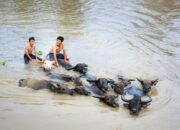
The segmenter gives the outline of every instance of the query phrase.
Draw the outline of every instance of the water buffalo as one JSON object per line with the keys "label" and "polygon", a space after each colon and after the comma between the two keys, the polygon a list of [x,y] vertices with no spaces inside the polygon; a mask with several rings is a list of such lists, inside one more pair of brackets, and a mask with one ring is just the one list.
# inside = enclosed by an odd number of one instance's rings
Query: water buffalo
{"label": "water buffalo", "polygon": [[72,70],[80,73],[85,75],[87,73],[88,69],[88,67],[87,69],[88,65],[84,63],[79,63],[74,66],[73,66],[69,63],[68,63],[63,60],[61,60],[59,59],[58,61],[60,65],[66,69],[67,70]]}
{"label": "water buffalo", "polygon": [[95,95],[93,95],[93,97],[101,99],[99,100],[101,101],[108,105],[112,107],[119,107],[118,98],[119,97],[115,95],[111,95],[110,94],[101,96]]}
{"label": "water buffalo", "polygon": [[86,68],[89,66],[83,63],[78,63],[80,64],[77,64],[74,66],[66,69],[69,70],[73,70],[85,75],[87,73],[88,69]]}
{"label": "water buffalo", "polygon": [[94,83],[95,85],[96,86],[103,92],[105,93],[108,89],[109,88],[108,84],[110,83],[114,83],[115,82],[111,79],[103,78],[99,78],[95,80],[88,79],[87,81],[91,83]]}
{"label": "water buffalo", "polygon": [[85,88],[87,87],[81,86],[75,86],[74,91],[78,94],[88,96],[92,93],[90,92]]}
{"label": "water buffalo", "polygon": [[87,86],[88,90],[91,92],[93,97],[101,99],[99,100],[110,106],[115,107],[119,107],[118,100],[117,102],[118,96],[110,94],[108,94],[101,91],[103,90],[101,90],[97,87],[93,85],[91,86]]}
{"label": "water buffalo", "polygon": [[54,78],[55,78],[66,81],[66,82],[70,82],[70,81],[74,83],[75,85],[74,91],[78,94],[88,96],[91,94],[86,88],[85,86],[84,88],[84,86],[81,79],[80,80],[81,76],[72,76],[63,74],[51,73],[47,75],[49,75],[49,77]]}
{"label": "water buffalo", "polygon": [[132,79],[125,78],[121,76],[117,78],[119,79],[119,80],[124,83],[125,86],[129,85],[130,83],[131,85],[131,81],[135,81],[136,80]]}
{"label": "water buffalo", "polygon": [[24,87],[26,86],[35,90],[46,89],[48,89],[52,91],[52,92],[61,93],[73,95],[76,92],[72,89],[70,89],[66,86],[68,85],[63,84],[59,84],[59,83],[53,81],[43,80],[37,80],[29,78],[25,79],[20,79],[19,82],[19,87]]}
{"label": "water buffalo", "polygon": [[68,85],[66,84],[60,84],[56,82],[52,81],[49,82],[52,84],[54,84],[52,85],[56,87],[52,87],[51,90],[52,91],[56,93],[68,94],[73,95],[75,94],[75,90],[73,89],[68,88]]}
{"label": "water buffalo", "polygon": [[61,79],[67,81],[67,82],[71,81],[75,83],[74,84],[77,86],[82,86],[83,84],[81,78],[80,80],[81,76],[71,76],[63,74],[60,74]]}
{"label": "water buffalo", "polygon": [[25,79],[20,79],[19,82],[19,87],[25,87],[26,86],[35,90],[44,89],[49,89],[53,86],[52,85],[48,80],[37,80],[29,78]]}
{"label": "water buffalo", "polygon": [[152,80],[144,80],[137,78],[137,79],[141,84],[143,88],[144,93],[146,93],[146,94],[150,91],[152,86],[154,86],[158,83],[158,79]]}
{"label": "water buffalo", "polygon": [[143,90],[135,86],[131,86],[133,87],[126,88],[125,87],[124,92],[121,97],[121,98],[123,101],[128,103],[128,109],[129,109],[131,114],[135,115],[139,115],[138,114],[141,110],[141,108],[146,106],[149,105],[149,104],[152,100],[150,96],[146,95]]}
{"label": "water buffalo", "polygon": [[125,87],[129,85],[130,84],[132,83],[130,82],[135,80],[133,79],[132,79],[118,78],[122,81],[115,83],[116,82],[112,83],[111,82],[111,86],[114,90],[114,92],[116,92],[118,94],[122,95]]}
{"label": "water buffalo", "polygon": [[62,80],[68,82],[72,81],[73,82],[77,85],[79,86],[82,85],[82,82],[80,78],[82,77],[80,76],[72,76],[64,74],[53,73],[49,73],[48,76],[53,79],[57,79]]}

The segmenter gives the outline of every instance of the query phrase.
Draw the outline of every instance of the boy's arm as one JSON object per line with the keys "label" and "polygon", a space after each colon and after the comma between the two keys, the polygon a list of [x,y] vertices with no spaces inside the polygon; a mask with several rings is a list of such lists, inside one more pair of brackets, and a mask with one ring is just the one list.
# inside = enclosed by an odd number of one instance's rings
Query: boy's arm
{"label": "boy's arm", "polygon": [[65,48],[63,44],[63,48],[64,60],[67,62],[68,61],[66,49]]}
{"label": "boy's arm", "polygon": [[64,60],[67,61],[68,61],[67,58],[68,60],[66,50],[64,49],[63,48]]}
{"label": "boy's arm", "polygon": [[25,48],[25,53],[30,60],[31,62],[32,60],[33,59],[29,56],[28,47]]}
{"label": "boy's arm", "polygon": [[57,60],[56,53],[56,48],[54,46],[53,51],[54,59],[57,66],[59,66],[59,64]]}
{"label": "boy's arm", "polygon": [[36,59],[37,61],[37,52],[36,47],[34,47],[34,51]]}

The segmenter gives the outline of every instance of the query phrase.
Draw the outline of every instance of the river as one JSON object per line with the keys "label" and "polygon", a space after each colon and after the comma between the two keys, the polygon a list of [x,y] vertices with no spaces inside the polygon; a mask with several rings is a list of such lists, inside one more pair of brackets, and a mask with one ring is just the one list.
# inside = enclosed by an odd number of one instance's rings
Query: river
{"label": "river", "polygon": [[[5,66],[0,65],[0,130],[28,130],[37,129],[50,130],[54,129],[71,130],[135,130],[180,130],[180,122],[180,69],[180,0],[74,0],[0,0],[0,62],[7,61]],[[152,96],[153,100],[150,106],[146,109],[142,110],[139,116],[131,116],[126,108],[123,107],[123,102],[119,100],[120,106],[118,109],[110,108],[92,97],[72,96],[53,94],[46,90],[35,91],[28,88],[18,88],[18,79],[29,77],[39,79],[47,79],[47,77],[38,66],[24,65],[23,60],[24,49],[30,36],[36,37],[36,45],[38,49],[43,51],[43,58],[48,53],[50,49],[55,43],[56,37],[62,35],[65,39],[64,43],[72,64],[80,63],[85,63],[89,65],[89,73],[98,77],[105,77],[114,78],[118,75],[134,78],[139,77],[145,79],[151,79],[160,78],[158,83],[154,88],[157,92]],[[69,73],[60,67],[54,71],[60,73]]]}

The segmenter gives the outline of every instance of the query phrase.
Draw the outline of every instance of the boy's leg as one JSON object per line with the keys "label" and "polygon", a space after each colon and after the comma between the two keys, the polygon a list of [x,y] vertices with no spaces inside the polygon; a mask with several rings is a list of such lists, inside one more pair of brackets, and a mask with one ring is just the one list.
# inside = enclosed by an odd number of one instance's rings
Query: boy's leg
{"label": "boy's leg", "polygon": [[29,55],[32,59],[36,59],[36,56],[32,54],[29,54]]}
{"label": "boy's leg", "polygon": [[62,59],[60,60],[64,59],[64,55],[60,53],[56,55],[57,57],[57,59]]}
{"label": "boy's leg", "polygon": [[55,54],[51,53],[49,55],[49,60],[52,61],[54,60],[54,55]]}
{"label": "boy's leg", "polygon": [[[35,55],[31,54],[30,53],[30,57],[33,59],[36,59],[36,57]],[[43,60],[39,57],[37,57],[38,60],[41,61]]]}
{"label": "boy's leg", "polygon": [[[24,63],[27,64],[28,64],[30,60],[28,56],[25,54],[24,55]],[[33,59],[36,59],[36,57],[35,55],[31,54],[28,55]],[[37,58],[38,60],[42,61],[42,59],[38,57]]]}
{"label": "boy's leg", "polygon": [[[62,59],[60,60],[64,59],[64,55],[60,53],[56,55],[58,61],[58,59],[60,59]],[[54,61],[54,54],[52,53],[49,54],[49,59],[50,61]]]}
{"label": "boy's leg", "polygon": [[[28,64],[30,60],[29,58],[25,53],[24,56],[24,63],[27,64]],[[29,55],[32,59],[36,59],[36,57],[34,55],[30,54]]]}
{"label": "boy's leg", "polygon": [[28,64],[30,60],[26,54],[24,54],[24,63],[27,64]]}

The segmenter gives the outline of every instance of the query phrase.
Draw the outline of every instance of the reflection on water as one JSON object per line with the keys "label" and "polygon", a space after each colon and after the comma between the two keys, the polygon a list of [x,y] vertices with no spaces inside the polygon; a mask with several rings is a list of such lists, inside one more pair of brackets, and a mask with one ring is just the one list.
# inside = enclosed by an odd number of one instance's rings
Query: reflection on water
{"label": "reflection on water", "polygon": [[[152,130],[156,129],[169,130],[169,129],[178,130],[179,126],[179,103],[180,63],[180,4],[179,0],[151,0],[147,1],[143,0],[135,1],[137,0],[115,0],[111,1],[107,0],[50,0],[33,0],[29,1],[25,0],[0,0],[0,62],[6,60],[8,66],[0,66],[0,96],[1,104],[0,111],[1,115],[0,118],[1,122],[0,128],[5,129],[43,129],[58,129],[75,129],[121,130],[130,130],[134,128],[141,130],[147,129]],[[31,77],[39,79],[47,79],[46,74],[41,71],[38,66],[24,66],[23,59],[24,48],[27,43],[28,37],[35,36],[37,48],[43,51],[43,58],[48,53],[50,49],[54,44],[55,40],[58,35],[63,35],[65,38],[65,46],[73,64],[80,62],[88,63],[89,67],[90,73],[99,77],[103,76],[113,78],[117,75],[124,75],[125,77],[158,78],[161,80],[157,85],[156,89],[153,89],[153,101],[151,106],[142,111],[141,115],[137,117],[133,117],[129,115],[128,110],[124,109],[122,101],[118,110],[112,109],[102,104],[96,99],[88,97],[71,97],[63,95],[52,94],[47,91],[35,91],[25,88],[21,89],[17,87],[17,81],[21,78]],[[64,69],[60,68],[56,72],[67,73]],[[32,123],[40,122],[37,126],[33,126]],[[164,125],[160,126],[157,120]],[[32,113],[35,118],[32,118]]]}

